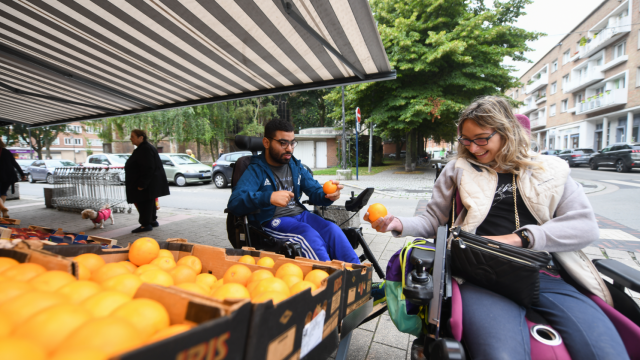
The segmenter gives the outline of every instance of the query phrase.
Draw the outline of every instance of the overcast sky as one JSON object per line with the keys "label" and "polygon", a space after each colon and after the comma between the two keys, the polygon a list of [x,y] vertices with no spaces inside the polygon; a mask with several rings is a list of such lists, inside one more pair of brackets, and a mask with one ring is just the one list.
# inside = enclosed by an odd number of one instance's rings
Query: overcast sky
{"label": "overcast sky", "polygon": [[[534,63],[516,62],[507,57],[504,64],[513,65],[519,70],[513,74],[519,77],[541,58],[568,33],[598,6],[604,0],[534,0],[534,2],[525,8],[526,15],[518,20],[516,26],[529,31],[540,31],[548,35],[536,41],[528,43],[529,47],[535,50],[524,54]],[[577,30],[584,30],[580,28]]]}

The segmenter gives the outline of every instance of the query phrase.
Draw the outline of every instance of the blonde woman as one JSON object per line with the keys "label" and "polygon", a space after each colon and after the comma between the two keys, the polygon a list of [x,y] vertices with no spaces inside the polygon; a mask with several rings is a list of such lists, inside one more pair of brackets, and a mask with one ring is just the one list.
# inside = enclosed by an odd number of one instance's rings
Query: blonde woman
{"label": "blonde woman", "polygon": [[0,212],[2,213],[2,217],[9,218],[8,212],[9,210],[4,206],[6,199],[8,190],[15,182],[20,181],[16,173],[17,171],[22,179],[23,180],[27,180],[22,170],[9,150],[5,148],[5,144],[0,137]]}
{"label": "blonde woman", "polygon": [[[411,218],[388,216],[371,223],[378,232],[392,231],[395,235],[434,238],[438,227],[447,223],[452,212],[452,200],[458,191],[463,207],[454,224],[465,230],[509,245],[553,252],[568,252],[581,249],[598,239],[599,232],[594,213],[580,185],[570,177],[568,165],[558,158],[531,153],[529,133],[516,119],[507,102],[503,98],[490,96],[478,99],[461,113],[458,125],[458,159],[448,163],[434,186],[432,198],[424,214]],[[597,305],[552,271],[540,273],[540,302],[532,308],[545,318],[561,335],[573,359],[629,359],[625,348],[614,326]],[[473,360],[530,359],[530,343],[524,308],[502,296],[465,281],[460,287],[463,306],[463,337]],[[515,228],[515,205],[521,227]],[[516,206],[511,185],[516,179]],[[369,221],[366,213],[363,220]]]}

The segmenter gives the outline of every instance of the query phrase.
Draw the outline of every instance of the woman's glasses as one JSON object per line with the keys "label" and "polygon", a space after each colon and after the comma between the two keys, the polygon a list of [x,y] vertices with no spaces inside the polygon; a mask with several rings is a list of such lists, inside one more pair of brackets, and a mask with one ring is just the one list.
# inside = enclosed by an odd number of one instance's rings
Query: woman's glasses
{"label": "woman's glasses", "polygon": [[491,135],[485,138],[477,138],[473,140],[468,139],[464,138],[461,135],[458,139],[458,142],[463,145],[466,146],[470,146],[472,142],[479,146],[484,146],[488,144],[490,138],[491,139],[497,132],[498,131],[494,131]]}
{"label": "woman's glasses", "polygon": [[272,138],[269,139],[279,142],[283,149],[286,149],[289,145],[293,148],[291,149],[295,148],[298,143],[296,140],[289,141],[287,140],[280,140]]}

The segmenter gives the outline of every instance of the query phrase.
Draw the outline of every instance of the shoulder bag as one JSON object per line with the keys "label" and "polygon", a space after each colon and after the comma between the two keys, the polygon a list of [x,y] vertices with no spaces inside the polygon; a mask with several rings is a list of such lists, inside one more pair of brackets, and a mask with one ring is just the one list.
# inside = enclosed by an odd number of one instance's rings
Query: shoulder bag
{"label": "shoulder bag", "polygon": [[[539,277],[540,270],[545,269],[550,265],[551,255],[545,251],[539,251],[513,246],[464,231],[459,227],[453,227],[455,216],[455,198],[453,204],[451,233],[447,241],[452,257],[452,275],[462,278],[476,285],[504,296],[527,308],[538,303],[540,286]],[[516,229],[520,228],[519,219],[517,210],[516,175],[513,174],[513,191]]]}

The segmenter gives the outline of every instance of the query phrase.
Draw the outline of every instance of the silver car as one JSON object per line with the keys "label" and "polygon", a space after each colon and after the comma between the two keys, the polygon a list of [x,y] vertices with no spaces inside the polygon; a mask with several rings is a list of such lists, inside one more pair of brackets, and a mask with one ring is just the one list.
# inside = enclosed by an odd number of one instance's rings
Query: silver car
{"label": "silver car", "polygon": [[32,165],[28,167],[29,174],[28,179],[30,183],[34,183],[37,181],[45,181],[50,184],[54,184],[53,173],[57,167],[64,167],[79,166],[72,161],[64,160],[36,160]]}
{"label": "silver car", "polygon": [[159,155],[163,165],[168,181],[182,187],[189,183],[196,183],[201,182],[205,184],[208,184],[212,182],[212,176],[211,167],[204,164],[186,154],[174,153],[163,153]]}

